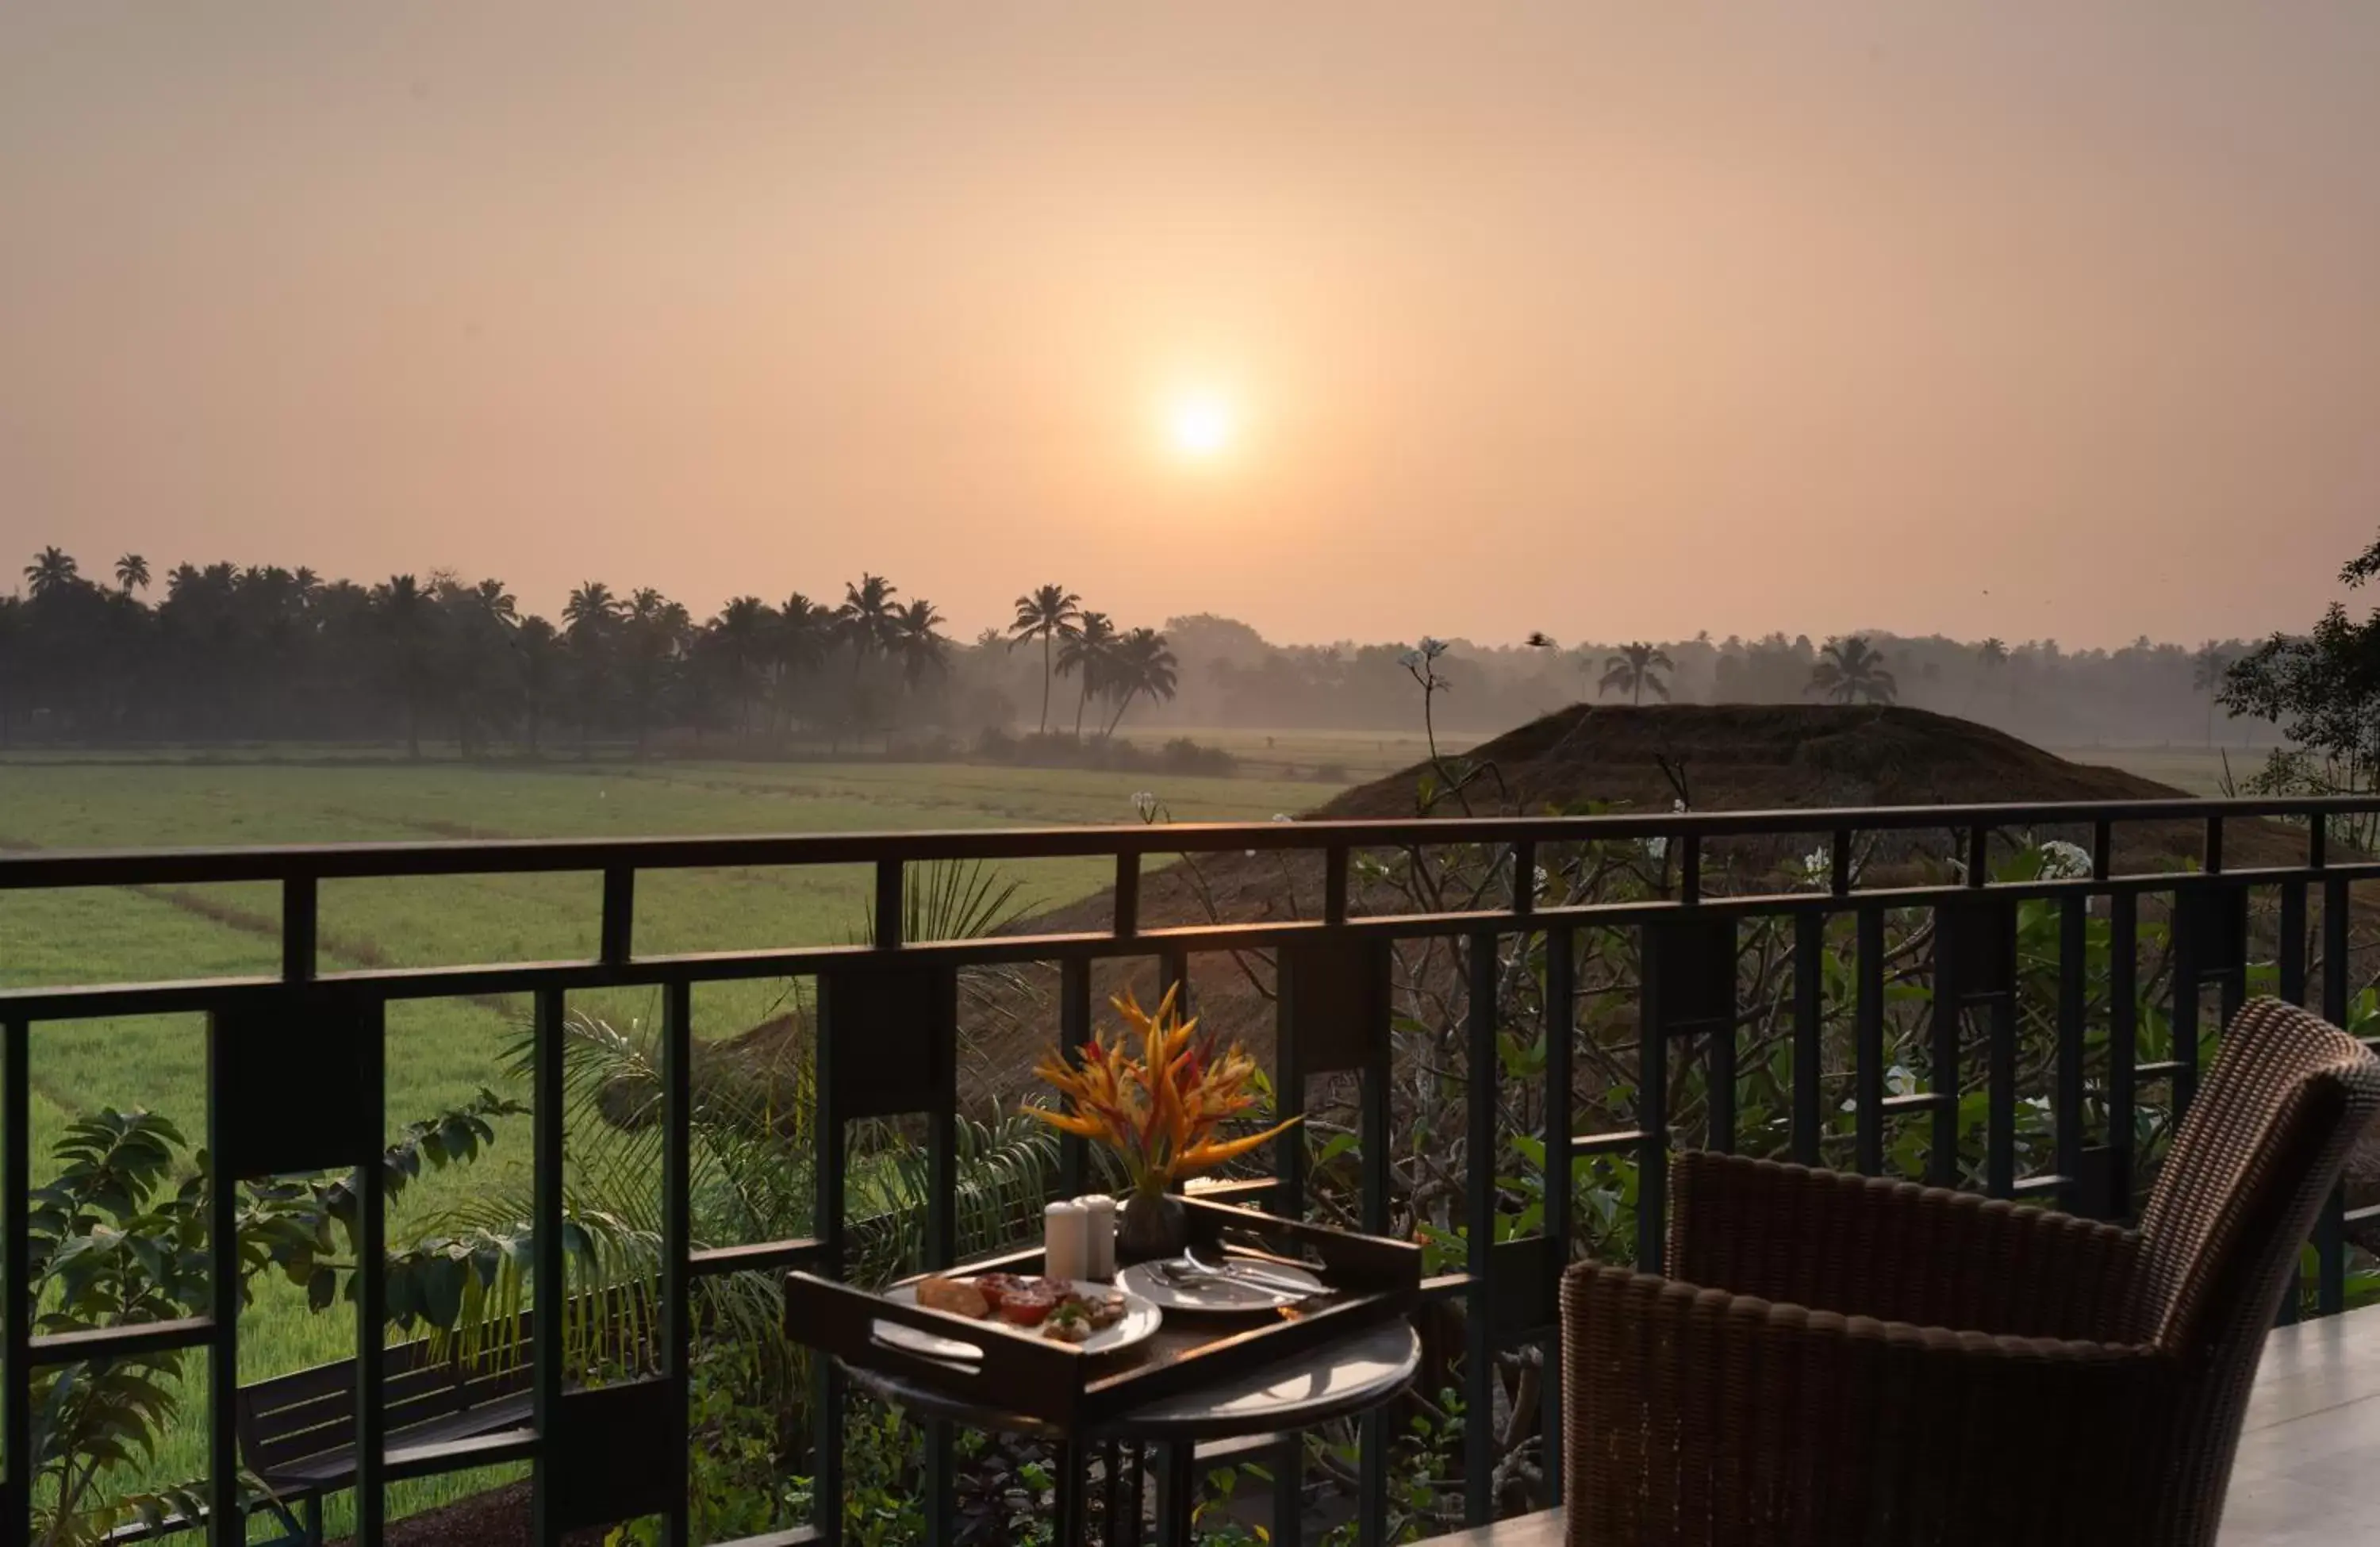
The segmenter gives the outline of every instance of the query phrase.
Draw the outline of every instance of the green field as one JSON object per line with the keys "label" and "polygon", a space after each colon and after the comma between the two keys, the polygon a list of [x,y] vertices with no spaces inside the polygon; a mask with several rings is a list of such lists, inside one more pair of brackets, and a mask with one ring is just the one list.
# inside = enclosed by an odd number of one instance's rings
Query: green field
{"label": "green field", "polygon": [[[0,850],[299,842],[852,831],[1133,822],[1135,791],[1157,793],[1176,820],[1261,820],[1319,804],[1339,786],[1314,782],[934,765],[672,763],[494,766],[240,761],[168,762],[53,759],[0,763]],[[274,972],[278,960],[278,895],[272,886],[0,894],[0,985],[11,987]],[[595,951],[600,883],[591,874],[325,883],[319,930],[324,969],[585,956]],[[636,948],[655,952],[847,942],[864,927],[870,877],[862,866],[816,870],[654,872],[638,878]],[[31,1071],[37,1161],[68,1114],[145,1104],[200,1133],[202,1029],[195,1017],[37,1025]],[[504,1051],[520,1036],[525,1005],[439,1000],[394,1005],[390,1015],[388,1115],[393,1128],[504,1083]],[[242,1379],[251,1380],[351,1353],[352,1321],[343,1314],[310,1315],[296,1287],[274,1281],[242,1320]],[[455,1200],[457,1187],[525,1186],[528,1134],[519,1119],[501,1126],[496,1151],[468,1172],[432,1178],[407,1195],[392,1239]],[[766,1017],[788,992],[782,981],[703,986],[694,1005],[698,1034],[727,1037]],[[1013,866],[1029,898],[1055,902],[1089,894],[1110,877],[1099,860]],[[204,1462],[196,1424],[170,1441],[152,1474],[160,1480],[197,1475]],[[571,1007],[621,1019],[653,1016],[652,994],[574,995]],[[475,1485],[458,1479],[394,1492],[392,1508],[414,1508]]]}

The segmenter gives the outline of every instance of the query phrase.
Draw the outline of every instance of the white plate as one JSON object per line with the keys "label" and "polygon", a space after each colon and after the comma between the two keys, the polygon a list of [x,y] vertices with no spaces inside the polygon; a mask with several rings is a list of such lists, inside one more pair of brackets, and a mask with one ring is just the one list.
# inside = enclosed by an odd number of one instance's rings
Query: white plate
{"label": "white plate", "polygon": [[[1091,1355],[1107,1352],[1142,1342],[1156,1332],[1162,1320],[1159,1307],[1144,1297],[1126,1291],[1124,1315],[1119,1322],[1092,1334],[1081,1344],[1059,1344]],[[873,1324],[874,1337],[883,1345],[945,1360],[972,1361],[981,1358],[981,1348],[974,1344],[896,1322],[878,1322]],[[902,1285],[886,1291],[884,1297],[898,1304],[916,1304],[917,1285]],[[981,1324],[1020,1336],[1040,1336],[1038,1330],[1022,1327],[993,1318]],[[1124,1286],[1068,1280],[1072,1288],[1084,1295],[1100,1294]]]}
{"label": "white plate", "polygon": [[[1299,1303],[1301,1297],[1235,1278],[1220,1277],[1195,1282],[1171,1280],[1157,1273],[1153,1263],[1139,1263],[1124,1269],[1118,1275],[1118,1286],[1167,1310],[1239,1312],[1274,1309]],[[1251,1271],[1322,1288],[1322,1283],[1314,1273],[1290,1264],[1269,1261],[1248,1264]]]}

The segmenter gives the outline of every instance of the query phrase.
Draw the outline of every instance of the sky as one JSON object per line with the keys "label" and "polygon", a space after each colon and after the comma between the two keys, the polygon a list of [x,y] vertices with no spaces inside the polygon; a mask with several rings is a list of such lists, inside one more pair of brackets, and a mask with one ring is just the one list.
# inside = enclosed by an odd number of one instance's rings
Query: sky
{"label": "sky", "polygon": [[827,595],[865,569],[935,602],[962,634],[1004,620],[1017,591],[1059,579],[1128,625],[1211,610],[1287,640],[1675,637],[1872,628],[2096,643],[2257,634],[2310,621],[2380,521],[2380,6],[2359,0],[2107,0],[2085,6],[1765,0],[1708,4],[790,4],[151,5],[5,0],[0,31],[0,556],[56,542],[98,572],[117,554],[303,565],[363,579],[442,568],[500,576],[540,611],[583,579],[658,587],[704,614],[735,593]]}

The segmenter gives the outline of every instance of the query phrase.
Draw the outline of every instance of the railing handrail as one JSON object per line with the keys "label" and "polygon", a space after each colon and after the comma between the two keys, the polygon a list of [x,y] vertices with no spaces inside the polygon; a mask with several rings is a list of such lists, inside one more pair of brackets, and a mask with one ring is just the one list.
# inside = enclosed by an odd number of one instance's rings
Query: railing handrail
{"label": "railing handrail", "polygon": [[33,850],[0,855],[0,890],[188,883],[601,871],[623,865],[643,870],[969,859],[1018,859],[1282,849],[1389,847],[1487,843],[1878,831],[2380,814],[2380,795],[2203,798],[2185,797],[2111,800],[1830,807],[1478,818],[1305,819],[1285,822],[1128,823],[1084,826],[585,838],[474,838],[302,845]]}

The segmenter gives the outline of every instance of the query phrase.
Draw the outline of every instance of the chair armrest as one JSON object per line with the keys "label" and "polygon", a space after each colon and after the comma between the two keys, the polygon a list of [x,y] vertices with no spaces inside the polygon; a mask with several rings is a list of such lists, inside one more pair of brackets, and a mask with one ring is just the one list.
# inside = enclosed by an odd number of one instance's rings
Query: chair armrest
{"label": "chair armrest", "polygon": [[2079,1543],[2134,1540],[2133,1527],[2154,1516],[2157,1465],[2183,1373],[2176,1358],[2146,1346],[1989,1335],[1844,1316],[1585,1263],[1567,1272],[1562,1287],[1565,1479],[1572,1543],[1715,1547],[1724,1543]]}
{"label": "chair armrest", "polygon": [[1835,1313],[2018,1336],[2130,1340],[2139,1237],[2135,1232],[2059,1212],[1950,1190],[1740,1157],[1697,1152],[1679,1156],[1673,1173],[1669,1268],[1682,1280]]}

